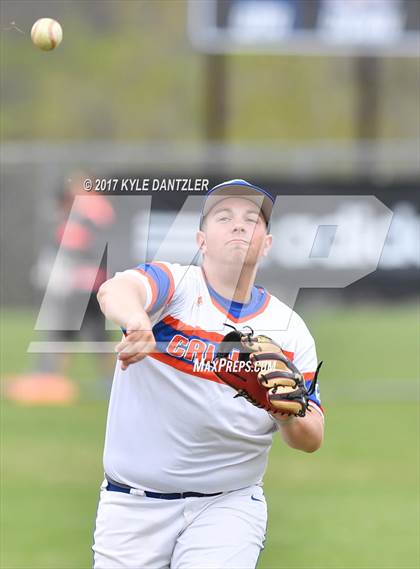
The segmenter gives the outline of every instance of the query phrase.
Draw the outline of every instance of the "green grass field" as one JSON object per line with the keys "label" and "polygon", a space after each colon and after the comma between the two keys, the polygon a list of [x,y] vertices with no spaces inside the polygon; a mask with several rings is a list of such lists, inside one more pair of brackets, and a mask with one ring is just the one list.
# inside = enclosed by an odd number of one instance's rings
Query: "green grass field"
{"label": "green grass field", "polygon": [[[270,509],[266,547],[260,559],[259,569],[280,568],[413,569],[419,567],[419,433],[418,394],[419,356],[418,309],[414,304],[401,307],[356,307],[303,314],[317,342],[319,356],[325,361],[320,387],[327,414],[325,444],[316,454],[308,455],[291,450],[277,439],[272,450],[264,487]],[[28,569],[86,569],[92,565],[90,549],[98,490],[102,474],[101,458],[106,414],[106,402],[92,399],[87,388],[93,368],[90,358],[77,356],[72,375],[81,383],[83,396],[81,402],[68,408],[22,407],[3,401],[1,405],[1,568]],[[32,335],[33,317],[27,313],[7,311],[2,318],[1,373],[5,376],[27,370],[30,364],[25,352]]]}

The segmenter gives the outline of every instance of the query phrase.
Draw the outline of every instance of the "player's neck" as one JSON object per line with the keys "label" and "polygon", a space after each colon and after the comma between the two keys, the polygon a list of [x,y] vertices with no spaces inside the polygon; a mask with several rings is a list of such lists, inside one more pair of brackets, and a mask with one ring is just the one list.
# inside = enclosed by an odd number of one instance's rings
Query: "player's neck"
{"label": "player's neck", "polygon": [[242,266],[240,270],[235,270],[235,268],[229,268],[225,265],[213,267],[211,263],[203,262],[203,271],[207,281],[216,292],[225,298],[245,304],[249,302],[251,298],[252,289],[255,281],[257,267]]}

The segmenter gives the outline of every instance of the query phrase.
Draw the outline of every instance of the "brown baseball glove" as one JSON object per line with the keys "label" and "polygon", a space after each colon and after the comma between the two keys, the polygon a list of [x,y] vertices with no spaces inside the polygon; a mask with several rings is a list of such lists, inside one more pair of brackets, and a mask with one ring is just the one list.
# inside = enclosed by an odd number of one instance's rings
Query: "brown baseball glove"
{"label": "brown baseball glove", "polygon": [[322,361],[318,366],[314,377],[307,390],[303,376],[292,362],[287,358],[279,345],[267,336],[261,335],[254,336],[251,328],[249,332],[240,331],[235,329],[223,338],[214,361],[214,372],[222,381],[238,392],[235,397],[242,396],[255,405],[273,414],[277,413],[304,417],[309,405],[309,396],[315,392],[318,374]]}

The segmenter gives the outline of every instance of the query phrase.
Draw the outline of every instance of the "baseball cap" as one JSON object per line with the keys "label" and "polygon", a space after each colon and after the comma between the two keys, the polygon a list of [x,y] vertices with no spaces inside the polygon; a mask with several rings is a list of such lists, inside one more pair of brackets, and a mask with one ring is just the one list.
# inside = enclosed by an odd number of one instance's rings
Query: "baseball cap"
{"label": "baseball cap", "polygon": [[205,217],[215,205],[221,201],[230,197],[238,197],[250,200],[260,207],[261,213],[265,220],[268,228],[269,228],[270,219],[274,203],[274,198],[269,192],[257,186],[242,179],[234,179],[222,183],[215,186],[206,193],[205,200],[202,210],[199,227],[202,228],[203,222]]}

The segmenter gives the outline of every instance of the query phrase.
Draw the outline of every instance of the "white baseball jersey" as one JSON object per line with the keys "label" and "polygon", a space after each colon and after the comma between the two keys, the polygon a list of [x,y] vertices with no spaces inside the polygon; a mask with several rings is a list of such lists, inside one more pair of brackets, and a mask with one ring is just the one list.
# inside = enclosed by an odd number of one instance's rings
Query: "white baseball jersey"
{"label": "white baseball jersey", "polygon": [[[272,323],[284,321],[284,312],[291,309],[259,286],[254,286],[250,302],[246,304],[230,301],[220,296],[208,283],[201,267],[153,262],[126,272],[142,280],[147,292],[147,310],[151,317],[158,351],[123,371],[117,361],[109,408],[104,455],[104,471],[111,479],[132,487],[163,492],[193,491],[207,493],[234,490],[262,482],[273,437],[278,429],[276,421],[264,410],[257,408],[241,397],[234,398],[236,392],[217,378],[210,368],[199,364],[212,359],[223,336],[231,330],[226,323],[241,329],[248,325],[256,333],[268,335],[281,345],[287,356],[292,360],[308,382],[313,378],[317,363],[314,341],[302,319],[293,311],[288,330],[274,331]],[[311,397],[317,410],[322,413],[318,392]]]}

